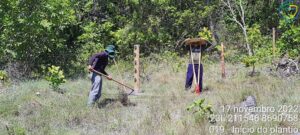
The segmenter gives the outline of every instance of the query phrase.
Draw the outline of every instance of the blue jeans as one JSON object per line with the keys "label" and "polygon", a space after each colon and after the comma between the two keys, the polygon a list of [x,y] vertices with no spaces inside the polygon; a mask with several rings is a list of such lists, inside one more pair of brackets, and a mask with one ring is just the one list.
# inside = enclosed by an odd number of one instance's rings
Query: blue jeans
{"label": "blue jeans", "polygon": [[[186,80],[185,87],[186,89],[190,89],[192,85],[193,81],[194,74],[193,71],[193,64],[189,64],[187,69]],[[200,90],[202,90],[203,82],[203,66],[201,63],[200,68],[200,79],[199,84]],[[198,84],[198,72],[199,64],[194,64],[195,72],[196,76],[196,80]]]}
{"label": "blue jeans", "polygon": [[92,83],[92,87],[89,93],[88,101],[87,105],[88,103],[88,106],[92,106],[101,96],[102,84],[102,78],[101,76],[96,74],[97,73],[92,73],[91,79]]}

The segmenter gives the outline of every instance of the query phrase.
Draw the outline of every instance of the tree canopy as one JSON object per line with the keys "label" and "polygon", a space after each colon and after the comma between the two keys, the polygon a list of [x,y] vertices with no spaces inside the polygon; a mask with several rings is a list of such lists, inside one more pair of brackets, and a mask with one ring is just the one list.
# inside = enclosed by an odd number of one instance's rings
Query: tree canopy
{"label": "tree canopy", "polygon": [[[239,51],[238,58],[247,55],[247,45],[253,49],[254,56],[258,56],[262,59],[271,54],[271,32],[273,27],[277,29],[277,38],[279,46],[277,55],[290,54],[290,57],[297,57],[300,51],[299,28],[299,19],[293,19],[293,21],[287,21],[282,16],[282,3],[277,0],[260,1],[250,0],[142,0],[56,0],[0,0],[0,64],[2,69],[12,63],[20,63],[27,68],[29,72],[40,72],[46,66],[54,65],[61,66],[68,75],[72,75],[81,73],[87,62],[87,60],[93,53],[101,51],[106,45],[111,44],[117,45],[120,59],[130,59],[134,44],[140,44],[142,54],[146,56],[152,53],[159,53],[167,51],[181,52],[183,48],[180,45],[183,40],[190,37],[197,37],[204,33],[209,33],[210,41],[217,45],[224,41],[229,47]],[[235,21],[232,20],[234,16],[239,23],[244,18],[243,30]],[[234,12],[224,3],[231,4]]]}

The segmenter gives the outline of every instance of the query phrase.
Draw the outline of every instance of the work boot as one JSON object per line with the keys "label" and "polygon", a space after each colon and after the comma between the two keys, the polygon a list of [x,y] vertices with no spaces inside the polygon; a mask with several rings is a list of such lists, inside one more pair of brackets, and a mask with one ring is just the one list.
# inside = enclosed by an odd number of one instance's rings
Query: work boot
{"label": "work boot", "polygon": [[190,91],[191,93],[195,93],[195,89],[191,89]]}
{"label": "work boot", "polygon": [[191,86],[185,86],[185,91],[189,91],[191,88]]}

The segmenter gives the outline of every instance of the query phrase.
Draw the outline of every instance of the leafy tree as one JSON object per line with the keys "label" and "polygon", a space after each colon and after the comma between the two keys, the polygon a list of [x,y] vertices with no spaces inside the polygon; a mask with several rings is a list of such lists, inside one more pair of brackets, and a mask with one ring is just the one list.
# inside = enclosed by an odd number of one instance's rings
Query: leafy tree
{"label": "leafy tree", "polygon": [[76,51],[76,46],[74,43],[74,39],[77,35],[76,18],[74,9],[72,7],[72,2],[67,0],[58,0],[36,1],[32,0],[26,1],[12,0],[10,1],[2,1],[1,5],[5,5],[3,18],[3,22],[1,36],[1,44],[4,48],[2,53],[6,54],[10,61],[23,61],[32,69],[37,67],[42,64],[48,64],[55,63],[61,65],[69,60],[73,51]]}
{"label": "leafy tree", "polygon": [[228,19],[236,23],[241,28],[244,35],[245,40],[246,44],[246,48],[249,56],[252,56],[254,52],[253,53],[253,49],[249,43],[247,27],[248,27],[247,25],[245,13],[246,12],[245,9],[246,1],[242,0],[237,1],[235,0],[222,0],[223,5],[229,10],[228,13],[229,11],[228,15],[229,15]]}
{"label": "leafy tree", "polygon": [[[279,17],[277,9],[281,2],[274,0],[267,1],[221,0],[147,0],[143,1],[139,0],[127,0],[123,1],[115,0],[83,0],[46,0],[42,1],[30,0],[25,1],[15,0],[0,0],[0,69],[2,69],[9,63],[20,63],[28,68],[28,76],[33,71],[40,74],[42,71],[41,67],[45,66],[56,65],[61,67],[65,72],[67,76],[79,75],[83,73],[88,58],[94,53],[103,50],[106,45],[111,44],[116,44],[119,51],[118,56],[123,59],[131,59],[132,56],[127,54],[132,54],[134,44],[141,44],[141,51],[143,56],[148,56],[154,53],[174,52],[179,55],[184,54],[181,44],[184,39],[190,37],[195,37],[200,34],[201,36],[210,40],[215,45],[219,43],[220,39],[227,42],[232,49],[238,50],[238,57],[242,56],[246,53],[250,56],[257,57],[259,61],[263,61],[262,57],[268,54],[269,40],[268,36],[272,27],[279,26]],[[299,53],[298,40],[298,27],[296,22],[293,26],[280,24],[280,28],[279,49],[280,53],[287,53],[294,57]],[[244,47],[243,43],[246,43],[246,50]]]}
{"label": "leafy tree", "polygon": [[300,26],[290,25],[290,23],[288,23],[282,20],[280,24],[280,27],[283,32],[280,38],[279,39],[278,44],[279,42],[279,48],[282,55],[284,54],[288,54],[290,56],[288,57],[294,58],[298,57],[300,53]]}

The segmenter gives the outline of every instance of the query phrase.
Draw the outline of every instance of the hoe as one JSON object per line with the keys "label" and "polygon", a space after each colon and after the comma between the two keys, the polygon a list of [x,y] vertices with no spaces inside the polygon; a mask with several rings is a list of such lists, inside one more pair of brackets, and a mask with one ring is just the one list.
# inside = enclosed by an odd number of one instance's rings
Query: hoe
{"label": "hoe", "polygon": [[[129,86],[125,84],[121,83],[121,82],[114,79],[111,80],[131,90],[131,92],[127,95],[131,95],[135,90]],[[92,72],[93,72],[99,75],[106,77],[108,77],[108,76],[104,74],[93,69],[92,68]]]}

